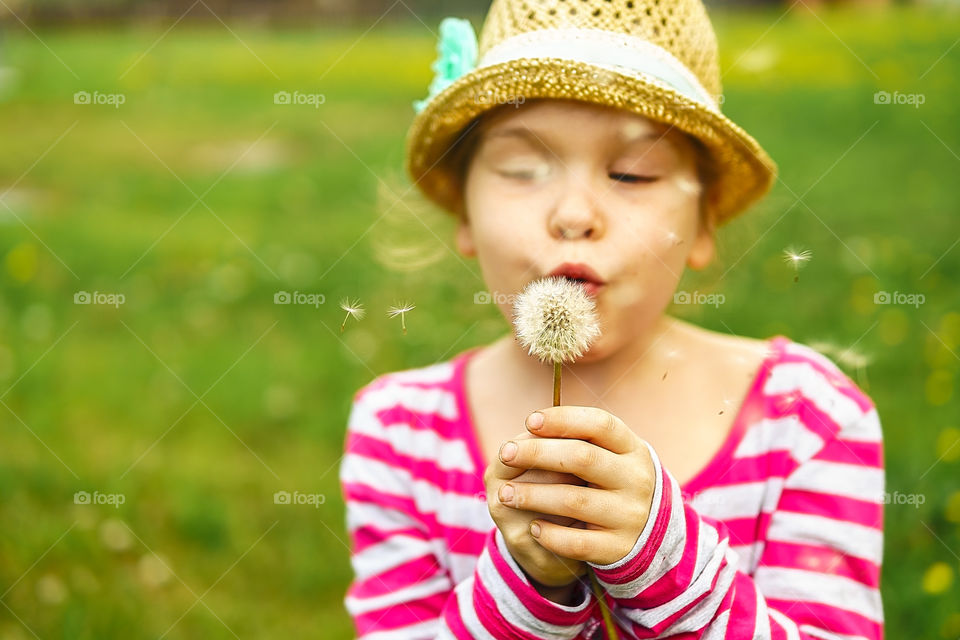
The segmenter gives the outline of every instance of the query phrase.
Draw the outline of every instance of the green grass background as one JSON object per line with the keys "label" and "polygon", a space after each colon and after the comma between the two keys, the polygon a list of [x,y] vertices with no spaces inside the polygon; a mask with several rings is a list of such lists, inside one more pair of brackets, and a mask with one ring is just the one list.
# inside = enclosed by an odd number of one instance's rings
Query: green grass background
{"label": "green grass background", "polygon": [[[384,192],[404,190],[401,153],[414,99],[423,98],[431,77],[437,19],[373,27],[269,30],[240,25],[170,25],[29,32],[9,23],[1,64],[10,67],[0,92],[0,233],[0,638],[168,638],[353,637],[341,600],[351,575],[337,471],[351,394],[381,372],[429,364],[499,336],[508,326],[493,307],[473,304],[474,292],[484,290],[477,266],[450,255],[452,226],[434,213],[421,212],[422,224],[401,204],[380,220]],[[676,309],[676,313],[712,329],[759,337],[783,333],[840,358],[877,403],[885,430],[889,492],[923,496],[923,505],[888,505],[883,586],[889,638],[957,638],[960,634],[960,473],[960,417],[958,411],[960,232],[960,126],[956,117],[960,14],[907,8],[876,14],[821,10],[817,15],[798,9],[714,14],[722,52],[727,113],[760,140],[780,165],[782,180],[754,211],[721,230],[721,259],[706,273],[686,275],[681,289],[724,293],[724,306]],[[439,260],[420,271],[400,269],[385,252],[398,239]],[[340,335],[338,300],[345,295],[362,299],[370,314]],[[272,304],[277,290],[323,293],[327,302],[318,307]],[[280,90],[325,94],[321,107],[274,105],[273,93]],[[78,290],[123,293],[127,302],[118,308],[72,302]],[[274,505],[278,490],[324,494],[320,507]],[[122,107],[73,104],[76,91],[125,94]],[[922,107],[874,104],[877,90],[925,95]],[[74,491],[124,494],[124,505],[74,505]],[[406,337],[383,310],[403,298],[414,302]],[[781,255],[789,245],[813,251],[797,282]],[[873,304],[878,290],[924,295],[919,306]]]}

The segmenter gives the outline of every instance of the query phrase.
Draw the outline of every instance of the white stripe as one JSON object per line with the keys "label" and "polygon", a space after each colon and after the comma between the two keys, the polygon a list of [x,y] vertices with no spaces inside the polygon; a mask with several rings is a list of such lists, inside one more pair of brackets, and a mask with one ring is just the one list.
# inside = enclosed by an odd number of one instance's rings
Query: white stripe
{"label": "white stripe", "polygon": [[655,82],[717,112],[716,102],[691,71],[678,59],[665,49],[654,43],[634,35],[613,33],[600,29],[574,28],[556,28],[530,31],[508,38],[487,51],[478,63],[479,68],[525,58],[556,58],[589,64],[651,78]]}
{"label": "white stripe", "polygon": [[437,633],[439,619],[436,618],[397,629],[378,631],[364,635],[357,640],[409,640],[412,638],[435,638]]}
{"label": "white stripe", "polygon": [[857,403],[843,393],[809,363],[797,363],[789,362],[777,365],[772,369],[764,388],[764,394],[769,395],[784,394],[797,391],[810,400],[821,411],[829,416],[831,420],[841,427],[851,424],[864,416]]}
{"label": "white stripe", "polygon": [[711,622],[709,627],[703,636],[701,636],[701,640],[725,640],[727,627],[729,622],[730,610],[728,609]]}
{"label": "white stripe", "polygon": [[471,577],[459,583],[454,591],[457,599],[457,604],[461,619],[464,625],[470,633],[470,637],[476,640],[496,640],[496,638],[490,634],[480,621],[473,601],[473,597],[475,586],[475,577]]}
{"label": "white stripe", "polygon": [[358,553],[352,554],[351,563],[358,578],[364,578],[377,575],[413,560],[426,556],[434,555],[435,544],[425,539],[399,534],[390,537],[381,542],[369,546]]}
{"label": "white stripe", "polygon": [[458,415],[456,399],[451,392],[441,388],[426,388],[414,386],[406,386],[398,384],[387,384],[382,387],[365,391],[354,404],[355,410],[361,414],[365,412],[375,417],[375,412],[398,406],[417,413],[436,413],[448,420],[454,420]]}
{"label": "white stripe", "polygon": [[390,380],[395,381],[401,384],[422,384],[446,382],[452,379],[454,371],[454,364],[448,361],[424,367],[395,372],[388,374]]}
{"label": "white stripe", "polygon": [[349,420],[349,428],[353,432],[385,442],[400,455],[405,455],[418,460],[429,460],[435,463],[440,470],[457,470],[469,473],[474,471],[475,467],[465,441],[461,439],[452,440],[443,438],[434,429],[414,428],[408,423],[396,423],[386,426],[370,411],[357,411]]}
{"label": "white stripe", "polygon": [[452,586],[448,577],[441,572],[426,580],[406,586],[398,590],[377,596],[362,598],[351,596],[347,596],[344,601],[347,608],[352,616],[357,616],[369,612],[401,605],[405,603],[410,603],[438,593],[449,591]]}
{"label": "white stripe", "polygon": [[831,373],[831,375],[837,376],[846,377],[838,365],[822,353],[811,347],[800,343],[789,342],[785,346],[784,352],[787,354],[805,358],[812,360]]}
{"label": "white stripe", "polygon": [[803,490],[841,496],[880,504],[883,499],[884,481],[884,471],[881,469],[854,464],[816,460],[810,460],[796,469],[788,478],[785,485],[786,488]]}
{"label": "white stripe", "polygon": [[771,638],[772,634],[767,604],[765,599],[761,593],[759,588],[754,582],[753,586],[756,597],[756,614],[754,631],[752,638],[759,640],[763,640]]}
{"label": "white stripe", "polygon": [[388,508],[379,504],[375,504],[353,500],[347,502],[346,527],[348,532],[352,533],[361,526],[372,526],[381,531],[388,532],[402,529],[415,528],[427,533],[423,523],[409,514],[398,509]]}
{"label": "white stripe", "polygon": [[874,528],[815,515],[778,511],[773,514],[767,536],[768,540],[812,545],[836,549],[840,552],[878,564],[882,559],[883,536],[882,531]]}
{"label": "white stripe", "polygon": [[874,406],[860,418],[861,419],[844,427],[838,435],[844,440],[856,442],[879,443],[882,441],[882,431],[877,412]]}
{"label": "white stripe", "polygon": [[776,609],[768,609],[771,619],[778,624],[785,632],[788,640],[800,640],[796,623],[792,620]]}
{"label": "white stripe", "polygon": [[420,514],[434,514],[438,522],[445,526],[463,527],[480,532],[488,532],[495,524],[490,515],[486,500],[479,496],[469,495],[443,491],[433,484],[425,480],[414,480],[408,470],[390,465],[379,460],[354,454],[347,454],[342,460],[340,476],[341,482],[357,483],[368,486],[382,493],[413,499]]}
{"label": "white stripe", "polygon": [[478,561],[478,555],[468,553],[452,552],[449,553],[449,569],[452,582],[456,584],[473,575]]}
{"label": "white stripe", "polygon": [[[672,625],[664,631],[661,637],[668,637],[682,633],[700,630],[710,623],[715,617],[717,611],[725,598],[736,575],[736,568],[735,563],[729,563],[720,570],[716,585],[708,595],[699,602]],[[710,589],[713,576],[712,572],[697,578],[695,584],[703,586],[696,589],[698,596]],[[685,593],[679,606],[671,606],[674,612],[688,605],[693,600],[687,598]]]}
{"label": "white stripe", "polygon": [[779,500],[783,484],[783,478],[771,476],[768,480],[708,488],[694,495],[689,502],[699,513],[720,520],[727,520],[737,518],[755,517],[761,512],[770,513],[775,509]]}
{"label": "white stripe", "polygon": [[877,623],[883,623],[882,605],[879,591],[846,577],[804,570],[761,566],[753,577],[767,598],[779,599],[797,602],[812,602],[855,612]]}
{"label": "white stripe", "polygon": [[793,459],[801,463],[815,455],[823,446],[823,439],[804,425],[797,416],[792,415],[777,419],[764,419],[751,426],[733,454],[734,458],[755,457],[774,451],[788,451]]}
{"label": "white stripe", "polygon": [[765,545],[763,541],[758,541],[753,543],[744,545],[731,545],[731,549],[737,553],[739,560],[738,568],[745,573],[752,575],[758,564]]}
{"label": "white stripe", "polygon": [[[736,568],[735,563],[720,567],[728,550],[728,541],[724,539],[707,553],[698,553],[697,563],[700,564],[702,555],[706,555],[708,561],[702,570],[694,572],[695,580],[676,598],[652,609],[630,611],[629,616],[642,626],[653,627],[661,623],[713,588],[713,592],[664,633],[668,636],[676,632],[701,628],[712,618],[735,576]],[[713,578],[719,573],[717,584],[713,587]]]}
{"label": "white stripe", "polygon": [[817,638],[821,638],[825,640],[868,640],[868,639],[860,635],[841,634],[825,631],[811,625],[801,625],[799,629],[808,635]]}
{"label": "white stripe", "polygon": [[[482,553],[477,565],[477,575],[497,604],[498,609],[508,623],[520,629],[538,634],[545,634],[551,637],[572,639],[581,631],[585,623],[574,625],[555,625],[537,618],[508,586],[494,565],[490,553]],[[522,580],[527,581],[507,548],[501,532],[498,528],[494,536],[500,556],[504,559],[515,575]],[[556,608],[572,613],[581,612],[592,604],[592,599],[587,596],[577,608],[555,603]]]}

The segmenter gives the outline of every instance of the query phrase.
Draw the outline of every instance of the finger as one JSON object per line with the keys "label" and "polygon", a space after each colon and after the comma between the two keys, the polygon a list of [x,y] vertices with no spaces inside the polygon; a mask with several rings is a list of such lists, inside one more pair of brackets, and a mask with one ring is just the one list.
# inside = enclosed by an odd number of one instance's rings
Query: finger
{"label": "finger", "polygon": [[498,498],[502,504],[517,509],[564,517],[611,529],[619,529],[630,525],[638,519],[640,514],[632,514],[614,501],[615,496],[609,491],[586,487],[558,484],[507,483],[499,489]]}
{"label": "finger", "polygon": [[[600,408],[583,406],[562,405],[539,410],[528,416],[526,423],[528,430],[532,433],[542,437],[555,438],[567,438],[584,440],[617,454],[629,453],[637,448],[639,437],[618,417]],[[535,427],[537,413],[542,415],[542,426]]]}
{"label": "finger", "polygon": [[524,469],[538,469],[572,474],[590,483],[609,489],[619,488],[629,476],[622,468],[622,462],[618,455],[596,445],[580,440],[557,438],[532,438],[530,439],[510,441],[515,445],[515,454],[508,459],[504,459],[508,452],[507,443],[500,449],[500,462],[509,467],[518,467]]}
{"label": "finger", "polygon": [[542,520],[535,520],[530,523],[530,534],[544,548],[561,557],[602,565],[611,564],[625,557],[632,548],[632,544],[628,545],[621,535],[608,531],[588,530],[565,527]]}
{"label": "finger", "polygon": [[502,443],[496,459],[492,460],[488,468],[488,473],[490,473],[494,479],[505,480],[512,480],[527,471],[527,469],[514,467],[506,465],[500,456],[503,453],[506,442],[514,442],[515,444],[519,441],[532,439],[537,437],[529,433],[525,432],[516,435],[512,440]]}

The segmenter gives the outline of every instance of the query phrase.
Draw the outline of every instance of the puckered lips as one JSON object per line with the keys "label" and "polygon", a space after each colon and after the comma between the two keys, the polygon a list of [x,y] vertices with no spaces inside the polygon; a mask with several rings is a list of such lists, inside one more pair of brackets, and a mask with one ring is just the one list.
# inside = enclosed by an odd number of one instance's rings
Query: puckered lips
{"label": "puckered lips", "polygon": [[595,298],[606,283],[589,265],[582,263],[563,263],[548,274],[550,276],[558,276],[582,283],[587,294],[592,297]]}

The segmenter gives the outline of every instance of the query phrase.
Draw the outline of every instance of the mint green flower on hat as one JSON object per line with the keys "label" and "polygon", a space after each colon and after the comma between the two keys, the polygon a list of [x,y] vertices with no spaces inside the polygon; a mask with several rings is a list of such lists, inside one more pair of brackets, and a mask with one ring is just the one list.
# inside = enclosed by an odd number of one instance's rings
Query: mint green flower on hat
{"label": "mint green flower on hat", "polygon": [[416,112],[421,112],[433,98],[460,77],[476,67],[478,52],[477,37],[469,20],[450,17],[443,19],[440,25],[440,37],[437,45],[438,57],[430,67],[436,72],[429,88],[429,96],[423,100],[414,101],[413,105]]}

